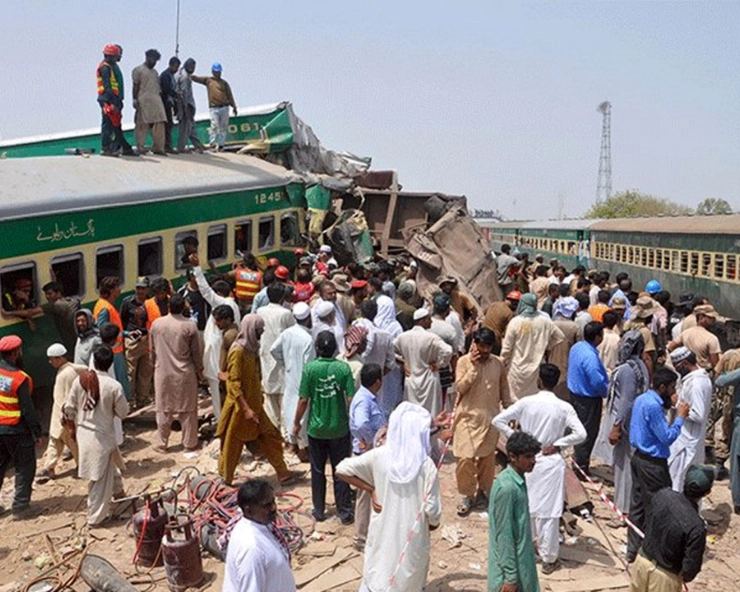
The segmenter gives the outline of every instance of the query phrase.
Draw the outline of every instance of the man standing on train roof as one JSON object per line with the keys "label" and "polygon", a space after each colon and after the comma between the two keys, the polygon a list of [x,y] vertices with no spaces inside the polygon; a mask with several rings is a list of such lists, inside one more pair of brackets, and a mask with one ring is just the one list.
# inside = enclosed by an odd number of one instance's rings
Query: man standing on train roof
{"label": "man standing on train roof", "polygon": [[96,73],[98,101],[102,110],[101,141],[101,154],[105,156],[119,156],[117,151],[120,147],[124,155],[132,156],[136,155],[120,133],[124,95],[123,76],[118,65],[121,54],[119,46],[112,44],[107,44],[103,51],[103,59],[98,66]]}
{"label": "man standing on train roof", "polygon": [[165,140],[164,145],[166,153],[176,153],[172,146],[172,129],[174,125],[173,120],[177,112],[177,100],[175,75],[177,72],[181,63],[178,57],[174,56],[170,58],[168,68],[163,71],[160,75],[160,82],[161,96],[166,115],[165,130]]}
{"label": "man standing on train roof", "polygon": [[151,130],[154,154],[167,155],[164,150],[166,113],[161,97],[160,80],[155,67],[162,55],[156,50],[151,48],[145,52],[145,62],[132,70],[134,110],[136,110],[135,121],[135,135],[137,147],[140,154],[144,153],[147,133]]}
{"label": "man standing on train roof", "polygon": [[[32,379],[21,369],[22,339],[15,335],[8,335],[0,339],[0,491],[6,473],[11,464],[15,467],[15,492],[11,510],[15,519],[24,519],[32,513],[29,509],[36,464],[35,446],[42,443],[43,435],[41,425],[31,397],[33,386]],[[0,515],[7,509],[0,505]]]}
{"label": "man standing on train roof", "polygon": [[197,135],[194,118],[196,111],[196,105],[192,89],[192,81],[191,77],[195,70],[196,62],[193,58],[189,58],[184,62],[183,66],[175,77],[176,86],[177,102],[178,136],[177,151],[181,153],[186,151],[186,143],[189,139],[193,145],[193,149],[200,153],[203,152],[204,147]]}
{"label": "man standing on train roof", "polygon": [[229,114],[229,105],[232,109],[234,117],[238,115],[237,107],[230,86],[227,81],[222,78],[222,65],[217,62],[212,65],[212,76],[207,77],[191,75],[191,80],[197,83],[205,85],[207,89],[211,124],[209,135],[210,148],[220,151],[224,148],[228,132]]}

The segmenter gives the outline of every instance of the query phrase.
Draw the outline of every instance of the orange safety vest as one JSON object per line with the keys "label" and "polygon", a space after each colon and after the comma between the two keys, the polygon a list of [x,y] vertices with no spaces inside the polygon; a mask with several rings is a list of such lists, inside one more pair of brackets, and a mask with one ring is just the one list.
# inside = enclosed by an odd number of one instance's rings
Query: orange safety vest
{"label": "orange safety vest", "polygon": [[119,96],[119,85],[118,81],[115,76],[115,72],[113,68],[106,62],[102,61],[99,65],[96,71],[97,83],[97,91],[99,96],[105,93],[105,89],[103,85],[101,71],[103,67],[108,67],[110,70],[110,81],[111,89],[114,95]]}
{"label": "orange safety vest", "polygon": [[104,309],[108,311],[109,315],[109,321],[119,327],[120,331],[115,343],[112,349],[114,354],[123,353],[123,325],[119,314],[116,308],[107,300],[101,297],[96,303],[93,310],[93,318],[97,326],[98,323],[98,316]]}
{"label": "orange safety vest", "polygon": [[12,371],[0,368],[0,425],[17,425],[21,419],[21,412],[18,395],[18,390],[25,380],[29,380],[29,389],[31,393],[33,389],[33,382],[29,375],[21,370],[16,370]]}
{"label": "orange safety vest", "polygon": [[260,289],[262,278],[262,272],[245,269],[239,269],[236,273],[236,295],[237,299],[251,303],[254,299]]}
{"label": "orange safety vest", "polygon": [[151,327],[154,321],[163,316],[155,297],[151,297],[145,301],[144,305],[147,313],[147,320],[146,327],[148,331],[151,330]]}

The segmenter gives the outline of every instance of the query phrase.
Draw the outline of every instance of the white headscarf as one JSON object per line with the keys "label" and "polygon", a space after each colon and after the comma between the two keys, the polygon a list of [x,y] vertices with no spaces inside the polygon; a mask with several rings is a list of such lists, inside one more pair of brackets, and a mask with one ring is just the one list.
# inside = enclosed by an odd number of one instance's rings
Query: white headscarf
{"label": "white headscarf", "polygon": [[391,334],[394,339],[404,331],[396,319],[396,314],[395,305],[392,299],[385,295],[379,295],[376,300],[377,308],[377,313],[373,321],[376,327]]}
{"label": "white headscarf", "polygon": [[390,414],[386,444],[391,453],[392,462],[389,472],[389,480],[394,483],[403,484],[408,483],[417,477],[425,460],[429,456],[430,448],[430,429],[432,418],[430,413],[424,408],[419,405],[408,402],[403,402]]}

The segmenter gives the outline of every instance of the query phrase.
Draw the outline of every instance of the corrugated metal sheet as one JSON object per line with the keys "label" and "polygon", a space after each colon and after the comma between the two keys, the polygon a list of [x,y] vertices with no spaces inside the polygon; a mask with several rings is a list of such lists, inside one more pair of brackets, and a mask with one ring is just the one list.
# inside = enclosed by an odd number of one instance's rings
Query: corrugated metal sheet
{"label": "corrugated metal sheet", "polygon": [[591,231],[612,231],[617,232],[703,234],[707,233],[724,234],[740,234],[740,214],[718,216],[690,216],[612,219],[599,221],[591,227]]}
{"label": "corrugated metal sheet", "polygon": [[200,155],[154,156],[149,155],[138,158],[124,158],[69,156],[0,160],[0,217],[5,219],[40,213],[55,213],[102,205],[133,203],[178,197],[196,196],[205,193],[221,193],[283,186],[292,182],[301,182],[301,178],[290,171],[252,156],[221,153],[208,153]]}

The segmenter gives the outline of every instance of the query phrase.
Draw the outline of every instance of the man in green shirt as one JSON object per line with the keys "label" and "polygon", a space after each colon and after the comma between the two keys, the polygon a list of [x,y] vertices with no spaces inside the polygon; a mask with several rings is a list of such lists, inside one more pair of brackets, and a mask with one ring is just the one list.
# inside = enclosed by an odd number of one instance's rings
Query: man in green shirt
{"label": "man in green shirt", "polygon": [[293,433],[297,436],[301,428],[301,420],[308,409],[309,415],[307,430],[309,456],[311,468],[312,514],[317,521],[325,520],[326,479],[325,472],[326,460],[330,460],[332,471],[335,500],[338,515],[343,525],[354,523],[354,510],[349,485],[336,476],[336,467],[345,458],[351,456],[351,443],[349,426],[348,401],[354,393],[354,381],[350,367],[346,362],[335,359],[337,344],[333,332],[325,331],[318,334],[315,345],[318,358],[304,367],[299,394],[299,401],[294,422]]}
{"label": "man in green shirt", "polygon": [[489,510],[489,537],[488,592],[536,592],[540,590],[535,562],[535,554],[532,536],[526,483],[524,475],[533,470],[535,463],[535,455],[541,451],[541,444],[532,436],[524,432],[516,432],[507,440],[507,452],[510,462],[509,466],[498,476],[491,490]]}

